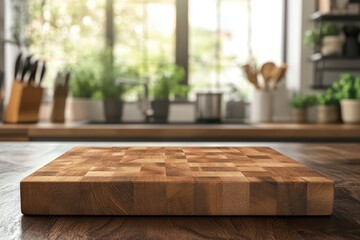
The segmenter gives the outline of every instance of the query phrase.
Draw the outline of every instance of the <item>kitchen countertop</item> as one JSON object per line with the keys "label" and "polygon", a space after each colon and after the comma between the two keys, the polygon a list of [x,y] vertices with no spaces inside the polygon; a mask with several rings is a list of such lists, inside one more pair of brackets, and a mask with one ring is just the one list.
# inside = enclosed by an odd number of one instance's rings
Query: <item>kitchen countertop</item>
{"label": "kitchen countertop", "polygon": [[303,124],[281,123],[257,124],[97,124],[75,123],[61,124],[41,123],[39,124],[0,124],[0,141],[11,141],[16,140],[20,141],[37,140],[133,140],[160,139],[158,140],[170,139],[197,140],[195,139],[218,140],[255,141],[301,140],[333,140],[360,141],[360,124],[353,125],[349,124]]}
{"label": "kitchen countertop", "polygon": [[81,143],[69,142],[65,143],[27,142],[16,143],[2,142],[0,148],[0,239],[97,239],[101,238],[116,239],[243,239],[356,239],[360,234],[360,144],[345,143],[341,144],[261,143],[253,143],[252,146],[269,146],[289,156],[311,168],[335,180],[334,215],[326,217],[104,217],[81,217],[23,216],[20,211],[19,181],[26,176],[74,146],[85,145],[109,146],[113,145],[126,146],[134,145],[159,146],[179,145],[184,146],[249,146],[249,144],[243,144],[227,142],[221,143],[150,143],[143,142],[135,143]]}

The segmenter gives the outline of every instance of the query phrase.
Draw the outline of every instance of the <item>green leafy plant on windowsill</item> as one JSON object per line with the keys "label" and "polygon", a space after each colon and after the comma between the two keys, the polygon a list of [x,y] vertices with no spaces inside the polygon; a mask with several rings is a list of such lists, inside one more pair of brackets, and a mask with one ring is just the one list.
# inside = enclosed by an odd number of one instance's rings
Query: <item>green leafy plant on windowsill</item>
{"label": "green leafy plant on windowsill", "polygon": [[291,98],[290,105],[293,109],[304,109],[308,107],[310,102],[310,98],[300,93],[299,93],[295,95]]}
{"label": "green leafy plant on windowsill", "polygon": [[332,87],[336,92],[336,97],[340,100],[341,110],[341,114],[342,120],[346,123],[360,123],[360,76],[355,77],[350,74],[343,74],[338,81],[333,84]]}
{"label": "green leafy plant on windowsill", "polygon": [[359,99],[360,101],[360,76],[354,77],[353,75],[349,74],[342,74],[338,82],[333,83],[332,87],[331,87],[335,94],[335,96],[337,100],[350,99]]}
{"label": "green leafy plant on windowsill", "polygon": [[112,58],[110,50],[105,50],[107,51],[93,52],[82,54],[76,64],[70,66],[72,76],[71,83],[71,91],[75,97],[82,97],[93,98],[98,100],[111,99],[121,100],[130,87],[116,84],[116,80],[121,76],[132,77],[134,78],[138,76],[136,68],[120,67],[113,64]]}
{"label": "green leafy plant on windowsill", "polygon": [[124,96],[130,90],[132,86],[124,84],[119,85],[115,81],[120,77],[135,78],[139,77],[138,71],[134,68],[122,66],[118,66],[114,64],[110,50],[108,50],[99,55],[100,72],[99,75],[100,93],[100,97],[103,99],[124,100]]}
{"label": "green leafy plant on windowsill", "polygon": [[331,88],[327,90],[323,93],[318,95],[316,101],[316,105],[324,106],[337,105],[339,104],[339,100],[336,96],[336,92]]}
{"label": "green leafy plant on windowsill", "polygon": [[77,98],[89,98],[87,99],[93,98],[95,94],[99,89],[96,73],[92,67],[91,65],[84,61],[85,62],[81,62],[75,66],[70,66],[69,69],[71,74],[70,89],[70,93],[72,97]]}
{"label": "green leafy plant on windowsill", "polygon": [[184,79],[185,73],[184,69],[178,65],[172,64],[159,64],[156,70],[154,75],[155,81],[152,86],[151,91],[151,95],[153,99],[151,105],[153,112],[153,116],[152,116],[155,121],[160,121],[162,122],[167,121],[168,116],[170,107],[170,100],[175,98],[179,98],[186,99],[188,91],[190,90],[189,86],[181,84],[182,80]]}
{"label": "green leafy plant on windowsill", "polygon": [[181,81],[184,79],[185,73],[183,68],[177,65],[168,65],[160,64],[157,69],[155,76],[155,80],[154,84],[152,88],[152,96],[154,100],[169,100],[175,98],[175,97],[185,99],[191,87],[181,84]]}
{"label": "green leafy plant on windowsill", "polygon": [[293,122],[298,123],[306,123],[307,121],[307,108],[312,105],[316,102],[316,97],[313,95],[309,95],[307,96],[300,93],[294,95],[290,102],[290,104],[292,108],[292,114]]}

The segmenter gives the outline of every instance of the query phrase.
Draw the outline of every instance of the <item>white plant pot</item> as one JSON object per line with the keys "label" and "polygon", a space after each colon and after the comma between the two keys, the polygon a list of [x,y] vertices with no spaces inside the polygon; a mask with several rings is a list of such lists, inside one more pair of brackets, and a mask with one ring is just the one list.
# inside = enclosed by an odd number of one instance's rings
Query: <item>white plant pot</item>
{"label": "white plant pot", "polygon": [[246,103],[243,101],[242,100],[238,101],[231,100],[226,103],[226,118],[233,119],[244,119],[245,117],[245,113]]}
{"label": "white plant pot", "polygon": [[124,102],[122,118],[122,121],[127,122],[141,122],[145,121],[145,118],[141,110],[140,103],[138,102]]}
{"label": "white plant pot", "polygon": [[360,123],[360,100],[354,99],[343,99],[345,100],[341,100],[340,105],[341,103],[341,117],[344,123]]}
{"label": "white plant pot", "polygon": [[273,94],[269,91],[260,91],[258,90],[254,92],[253,99],[251,103],[250,118],[251,122],[256,123],[262,123],[271,122],[272,120],[272,112],[273,114],[272,107],[272,96]]}
{"label": "white plant pot", "polygon": [[338,36],[325,36],[322,41],[322,46],[321,51],[322,55],[326,56],[333,55],[341,55],[342,49],[342,39]]}
{"label": "white plant pot", "polygon": [[105,121],[104,107],[103,100],[96,100],[90,99],[88,105],[88,120],[93,121],[97,121],[102,122],[100,121]]}
{"label": "white plant pot", "polygon": [[170,105],[169,113],[168,122],[173,122],[177,123],[181,122],[188,123],[192,123],[196,121],[195,111],[196,111],[194,102],[171,102]]}
{"label": "white plant pot", "polygon": [[91,99],[79,98],[68,98],[66,104],[65,116],[66,120],[71,122],[76,121],[85,121],[89,120],[89,112]]}

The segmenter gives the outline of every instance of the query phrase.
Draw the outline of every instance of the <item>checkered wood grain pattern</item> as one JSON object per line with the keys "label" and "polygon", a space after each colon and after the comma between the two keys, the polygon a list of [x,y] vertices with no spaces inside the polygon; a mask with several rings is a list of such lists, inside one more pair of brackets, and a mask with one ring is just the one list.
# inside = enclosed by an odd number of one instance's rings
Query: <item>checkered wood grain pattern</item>
{"label": "checkered wood grain pattern", "polygon": [[24,214],[60,215],[327,215],[332,214],[334,182],[286,156],[268,147],[76,147],[30,175],[21,182],[21,206]]}

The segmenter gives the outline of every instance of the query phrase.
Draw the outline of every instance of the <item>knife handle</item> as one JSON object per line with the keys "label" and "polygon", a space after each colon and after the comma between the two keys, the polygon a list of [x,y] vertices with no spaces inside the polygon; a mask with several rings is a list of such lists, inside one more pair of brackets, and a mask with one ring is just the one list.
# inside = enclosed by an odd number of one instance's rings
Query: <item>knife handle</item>
{"label": "knife handle", "polygon": [[22,53],[20,52],[17,57],[15,62],[15,66],[14,79],[17,80],[19,72],[21,72],[22,58]]}
{"label": "knife handle", "polygon": [[31,59],[33,55],[28,55],[30,56],[27,56],[24,62],[23,70],[22,73],[21,77],[21,81],[25,81],[25,77],[28,72],[31,71]]}
{"label": "knife handle", "polygon": [[69,85],[70,78],[71,76],[70,72],[66,72],[65,79],[65,84],[64,82],[65,86],[67,86]]}
{"label": "knife handle", "polygon": [[38,61],[36,60],[34,64],[31,65],[30,72],[30,76],[28,81],[29,85],[31,82],[35,82],[36,75],[38,66]]}
{"label": "knife handle", "polygon": [[41,86],[42,81],[46,72],[46,62],[44,61],[43,60],[42,65],[40,76],[38,85]]}

